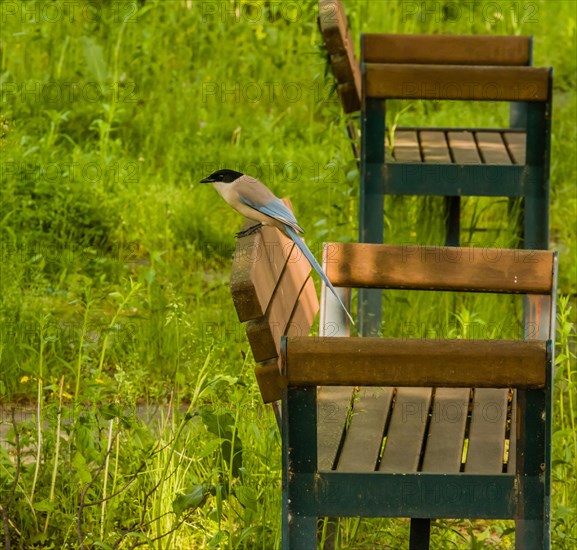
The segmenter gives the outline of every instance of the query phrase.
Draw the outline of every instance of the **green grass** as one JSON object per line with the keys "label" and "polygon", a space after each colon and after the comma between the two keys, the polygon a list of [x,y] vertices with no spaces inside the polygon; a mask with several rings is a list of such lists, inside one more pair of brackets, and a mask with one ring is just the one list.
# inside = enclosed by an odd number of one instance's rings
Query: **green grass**
{"label": "green grass", "polygon": [[[358,173],[322,50],[315,19],[316,1],[282,2],[275,7],[262,0],[94,2],[58,12],[51,1],[3,1],[0,52],[1,119],[0,286],[0,415],[10,425],[13,402],[34,411],[7,434],[8,447],[0,447],[0,541],[9,533],[13,547],[190,548],[280,548],[280,443],[272,411],[262,406],[252,372],[252,355],[228,293],[230,262],[240,218],[199,180],[217,167],[237,168],[262,178],[279,196],[289,196],[317,257],[322,241],[357,239]],[[362,32],[424,32],[534,34],[535,64],[555,66],[551,183],[551,241],[560,254],[558,353],[554,440],[554,547],[572,549],[577,545],[576,512],[575,295],[577,291],[575,154],[576,16],[573,1],[485,2],[462,4],[462,14],[451,13],[457,3],[432,2],[430,15],[410,12],[419,2],[345,0],[354,36]],[[442,312],[427,294],[411,297],[400,292],[389,299],[403,308],[403,322],[460,329],[456,319],[488,324],[509,318],[512,331],[518,322],[519,306],[480,298],[443,297],[444,304],[459,317]],[[387,198],[386,233],[389,242],[442,244],[442,200],[406,197]],[[392,105],[390,123],[398,111],[399,123],[506,125],[506,106],[420,102],[401,114],[404,104]],[[463,206],[463,241],[474,246],[515,246],[504,201],[467,199]],[[507,522],[445,522],[434,530],[434,548],[507,548],[515,544]],[[341,548],[397,547],[408,538],[408,523],[395,520],[352,520],[342,521]],[[135,406],[158,414],[146,422]],[[399,325],[385,325],[393,333]]]}

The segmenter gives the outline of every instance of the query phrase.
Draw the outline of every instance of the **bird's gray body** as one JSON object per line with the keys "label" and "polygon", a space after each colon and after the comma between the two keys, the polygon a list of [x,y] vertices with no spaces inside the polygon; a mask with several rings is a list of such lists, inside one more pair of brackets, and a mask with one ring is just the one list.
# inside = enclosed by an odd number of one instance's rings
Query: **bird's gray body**
{"label": "bird's gray body", "polygon": [[286,234],[285,226],[289,225],[298,232],[303,233],[303,229],[299,225],[291,211],[260,181],[248,175],[243,175],[231,183],[217,181],[211,183],[217,191],[227,203],[244,216],[265,225],[273,225]]}
{"label": "bird's gray body", "polygon": [[230,170],[219,170],[200,182],[205,183],[210,183],[228,204],[245,217],[265,225],[271,225],[277,228],[291,239],[306,257],[309,262],[335,296],[353,324],[352,318],[333,286],[313,255],[298,234],[304,231],[289,208],[262,183],[253,177]]}

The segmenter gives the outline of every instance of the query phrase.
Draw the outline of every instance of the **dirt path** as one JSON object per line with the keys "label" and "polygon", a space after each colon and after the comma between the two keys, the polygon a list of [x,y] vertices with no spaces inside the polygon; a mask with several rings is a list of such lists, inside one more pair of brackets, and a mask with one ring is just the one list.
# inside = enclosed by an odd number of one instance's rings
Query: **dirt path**
{"label": "dirt path", "polygon": [[[24,405],[14,404],[0,404],[0,446],[7,448],[11,447],[7,438],[12,426],[12,410],[14,407],[14,419],[18,425],[23,425],[24,423],[36,421],[36,410],[33,404]],[[122,413],[124,418],[131,420],[135,415],[137,420],[143,421],[152,427],[158,427],[167,420],[170,408],[166,405],[158,405],[138,404],[133,410],[127,409]],[[75,421],[83,412],[82,410],[75,412],[70,405],[63,409],[61,422],[64,424],[69,424]],[[187,405],[182,405],[180,410],[184,413],[187,409]],[[51,410],[51,417],[55,414],[54,409]],[[89,410],[90,406],[88,404],[84,410]],[[56,419],[54,418],[52,422],[55,426]],[[45,420],[45,425],[48,426],[48,420]]]}

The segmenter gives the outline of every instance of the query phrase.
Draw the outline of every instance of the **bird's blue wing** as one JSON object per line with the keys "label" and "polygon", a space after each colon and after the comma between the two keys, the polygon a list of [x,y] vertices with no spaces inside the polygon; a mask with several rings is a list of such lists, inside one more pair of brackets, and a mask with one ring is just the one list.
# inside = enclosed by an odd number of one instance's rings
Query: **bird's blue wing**
{"label": "bird's blue wing", "polygon": [[290,225],[285,227],[288,234],[300,250],[305,256],[311,265],[334,295],[354,326],[355,323],[350,314],[328,278],[314,256],[305,243]]}
{"label": "bird's blue wing", "polygon": [[291,211],[280,199],[276,198],[264,204],[257,204],[240,195],[239,198],[245,204],[287,225],[292,227],[300,232],[305,233],[298,223],[294,215]]}

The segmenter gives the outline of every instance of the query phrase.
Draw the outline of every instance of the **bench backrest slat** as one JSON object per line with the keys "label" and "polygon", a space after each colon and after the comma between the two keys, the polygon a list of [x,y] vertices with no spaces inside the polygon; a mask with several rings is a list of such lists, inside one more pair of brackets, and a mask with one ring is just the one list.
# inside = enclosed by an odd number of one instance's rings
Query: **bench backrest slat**
{"label": "bench backrest slat", "polygon": [[319,26],[335,77],[338,83],[337,89],[343,108],[346,113],[357,111],[361,108],[361,80],[360,67],[354,52],[353,41],[344,9],[340,0],[319,0]]}
{"label": "bench backrest slat", "polygon": [[520,66],[527,66],[531,64],[531,37],[527,36],[465,35],[455,35],[363,34],[362,39],[362,49],[363,61],[370,63],[435,64],[459,65]]}
{"label": "bench backrest slat", "polygon": [[[240,321],[247,321],[246,329],[249,342],[256,362],[273,362],[280,355],[280,340],[283,335],[296,336],[308,334],[318,310],[319,305],[314,283],[310,275],[311,266],[292,240],[273,227],[266,226],[249,236],[238,239],[234,255],[231,276],[231,293]],[[290,201],[284,199],[285,204],[292,210]],[[249,227],[255,222],[246,222],[245,227]]]}
{"label": "bench backrest slat", "polygon": [[[255,360],[259,362],[273,358],[279,355],[280,347],[280,336],[288,334],[293,316],[298,313],[300,326],[304,326],[307,316],[300,313],[300,297],[302,293],[310,298],[310,286],[308,286],[310,267],[304,257],[295,248],[278,283],[265,315],[258,319],[249,321],[246,328],[247,334]],[[308,334],[310,324],[306,329]],[[314,283],[312,287],[314,292]]]}
{"label": "bench backrest slat", "polygon": [[326,272],[333,285],[342,287],[407,289],[534,294],[550,294],[553,282],[553,253],[548,251],[450,247],[386,245],[359,243],[326,243],[324,250]]}
{"label": "bench backrest slat", "polygon": [[265,313],[285,264],[280,257],[271,259],[267,250],[271,243],[281,246],[272,228],[265,228],[264,230],[244,239],[240,239],[237,243],[233,259],[233,268],[231,272],[230,288],[236,310],[240,321],[243,322],[262,317]]}
{"label": "bench backrest slat", "polygon": [[366,97],[379,98],[450,100],[503,101],[526,101],[530,102],[547,101],[549,94],[550,69],[541,67],[512,67],[445,65],[383,64],[367,63],[366,68]]}

